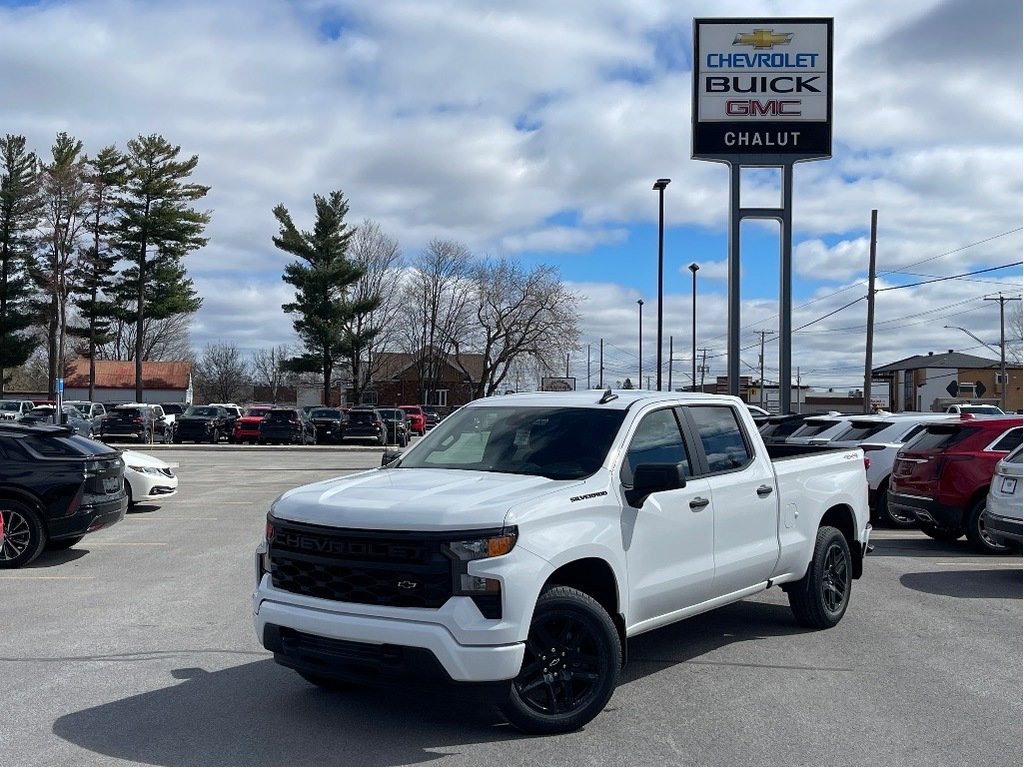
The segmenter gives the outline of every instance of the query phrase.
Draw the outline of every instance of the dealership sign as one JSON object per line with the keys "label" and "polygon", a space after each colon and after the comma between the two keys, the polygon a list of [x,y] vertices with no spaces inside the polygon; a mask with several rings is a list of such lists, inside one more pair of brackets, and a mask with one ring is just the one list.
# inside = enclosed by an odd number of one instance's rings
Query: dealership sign
{"label": "dealership sign", "polygon": [[831,18],[764,18],[760,19],[694,19],[694,57],[692,158],[756,164],[783,156],[790,161],[831,158],[832,84],[832,51],[833,29]]}

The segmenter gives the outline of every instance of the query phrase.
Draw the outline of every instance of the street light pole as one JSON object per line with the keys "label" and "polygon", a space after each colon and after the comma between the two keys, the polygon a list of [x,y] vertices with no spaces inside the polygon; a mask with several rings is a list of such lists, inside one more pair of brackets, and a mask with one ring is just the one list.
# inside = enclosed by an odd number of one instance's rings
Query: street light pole
{"label": "street light pole", "polygon": [[657,348],[656,363],[657,367],[656,382],[657,391],[662,391],[662,361],[663,333],[663,255],[664,233],[664,192],[671,179],[659,178],[654,184],[653,189],[659,191],[659,219],[658,242],[658,297],[657,320]]}
{"label": "street light pole", "polygon": [[976,341],[984,346],[992,352],[1000,355],[1000,377],[1003,381],[1001,393],[1001,407],[1005,411],[1005,393],[1006,389],[1005,366],[1005,338],[1001,324],[1001,330],[1000,349],[997,350],[982,340],[970,331],[963,327],[957,326],[944,325],[944,329],[956,329],[962,331]]}
{"label": "street light pole", "polygon": [[697,272],[700,266],[695,263],[691,263],[688,268],[691,272],[692,276],[692,349],[691,353],[692,357],[692,368],[691,391],[696,391],[696,319],[697,315],[696,308],[696,297],[697,297],[696,284]]}
{"label": "street light pole", "polygon": [[643,299],[638,299],[638,355],[638,381],[636,386],[637,390],[642,388],[642,308],[644,303]]}

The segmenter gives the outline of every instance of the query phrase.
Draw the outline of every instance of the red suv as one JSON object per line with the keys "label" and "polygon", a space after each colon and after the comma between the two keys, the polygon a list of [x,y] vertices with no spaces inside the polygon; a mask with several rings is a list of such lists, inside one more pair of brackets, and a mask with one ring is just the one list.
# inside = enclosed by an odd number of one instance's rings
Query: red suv
{"label": "red suv", "polygon": [[916,520],[919,527],[924,533],[938,540],[952,541],[964,534],[977,548],[990,553],[1004,553],[1007,548],[999,539],[987,533],[982,514],[985,508],[987,491],[997,462],[1022,443],[1022,420],[1018,417],[976,417],[965,413],[959,421],[931,423],[896,454],[887,500],[890,508]]}
{"label": "red suv", "polygon": [[426,433],[426,417],[422,409],[419,405],[400,405],[400,409],[404,411],[408,417],[410,424],[410,429],[412,433],[422,436]]}

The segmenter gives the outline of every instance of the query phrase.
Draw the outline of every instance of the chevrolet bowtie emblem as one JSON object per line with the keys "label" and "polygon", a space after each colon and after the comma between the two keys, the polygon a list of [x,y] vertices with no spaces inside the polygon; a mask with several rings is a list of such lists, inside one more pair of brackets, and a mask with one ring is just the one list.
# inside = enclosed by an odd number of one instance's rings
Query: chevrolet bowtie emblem
{"label": "chevrolet bowtie emblem", "polygon": [[403,580],[398,582],[396,586],[401,589],[413,589],[418,586],[417,582],[407,581]]}
{"label": "chevrolet bowtie emblem", "polygon": [[752,33],[743,33],[737,34],[732,45],[749,45],[756,49],[770,49],[777,45],[787,45],[792,41],[793,33],[775,33],[770,29],[754,29]]}

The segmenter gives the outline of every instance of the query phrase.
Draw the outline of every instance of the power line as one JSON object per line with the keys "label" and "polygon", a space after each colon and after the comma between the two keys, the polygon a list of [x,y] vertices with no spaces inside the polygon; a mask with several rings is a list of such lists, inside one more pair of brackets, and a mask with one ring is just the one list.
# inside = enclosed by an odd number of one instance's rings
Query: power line
{"label": "power line", "polygon": [[1013,267],[1017,266],[1021,266],[1024,262],[1019,261],[1011,263],[956,275],[938,278],[897,286],[893,286],[886,288],[876,289],[876,293],[884,292],[929,284],[957,279]]}

